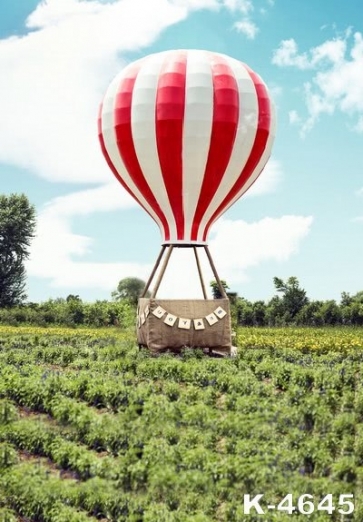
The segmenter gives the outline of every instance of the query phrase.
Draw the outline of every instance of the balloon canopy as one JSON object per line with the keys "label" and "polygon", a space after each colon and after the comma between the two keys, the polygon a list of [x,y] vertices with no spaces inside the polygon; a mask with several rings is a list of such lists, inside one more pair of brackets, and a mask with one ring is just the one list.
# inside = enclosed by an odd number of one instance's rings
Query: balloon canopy
{"label": "balloon canopy", "polygon": [[206,245],[208,233],[212,224],[247,191],[261,173],[270,156],[275,134],[275,113],[266,86],[260,77],[245,64],[225,55],[200,50],[173,50],[150,55],[126,66],[110,84],[100,108],[98,124],[100,144],[107,163],[118,180],[159,225],[163,245]]}

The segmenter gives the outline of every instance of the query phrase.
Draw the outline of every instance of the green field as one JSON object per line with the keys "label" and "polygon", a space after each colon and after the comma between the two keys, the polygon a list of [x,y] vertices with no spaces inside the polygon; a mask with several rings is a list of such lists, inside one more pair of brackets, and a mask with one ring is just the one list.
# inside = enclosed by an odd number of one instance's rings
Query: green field
{"label": "green field", "polygon": [[[152,357],[136,348],[133,332],[105,330],[0,327],[0,521],[74,522],[89,521],[201,522],[214,521],[334,521],[363,520],[363,400],[362,374],[363,362],[363,329],[240,329],[237,336],[239,352],[235,359],[204,358],[197,352],[187,351],[180,357],[170,356]],[[260,503],[266,514],[244,514],[243,495],[265,494]],[[339,504],[340,495],[354,494],[355,513],[344,516],[337,511],[348,507]],[[286,510],[268,509],[267,505],[277,505],[290,492],[296,511],[290,514],[288,500],[281,506]],[[310,493],[313,504],[298,504],[298,497]],[[300,508],[308,511],[313,509],[313,514],[300,514]]]}

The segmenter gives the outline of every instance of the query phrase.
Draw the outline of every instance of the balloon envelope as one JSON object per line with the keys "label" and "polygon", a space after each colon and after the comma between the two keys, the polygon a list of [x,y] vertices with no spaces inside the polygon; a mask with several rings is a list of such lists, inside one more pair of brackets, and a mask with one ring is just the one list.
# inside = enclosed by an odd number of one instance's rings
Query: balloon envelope
{"label": "balloon envelope", "polygon": [[206,245],[208,232],[213,222],[247,191],[262,171],[270,156],[275,133],[275,114],[267,89],[262,79],[245,64],[225,55],[200,50],[178,50],[153,54],[130,64],[118,74],[110,84],[100,108],[98,126],[101,148],[107,162],[117,179],[159,225],[163,244]]}

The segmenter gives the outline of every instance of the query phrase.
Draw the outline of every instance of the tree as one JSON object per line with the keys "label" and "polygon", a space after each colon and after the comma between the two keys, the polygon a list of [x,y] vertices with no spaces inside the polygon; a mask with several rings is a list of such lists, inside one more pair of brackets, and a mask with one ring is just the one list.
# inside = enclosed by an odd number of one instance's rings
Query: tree
{"label": "tree", "polygon": [[282,298],[281,299],[285,314],[287,313],[291,319],[294,319],[295,317],[304,305],[308,304],[309,301],[306,295],[305,290],[299,287],[299,283],[297,278],[292,276],[285,282],[281,279],[275,276],[273,280],[276,290],[282,294]]}
{"label": "tree", "polygon": [[321,314],[322,320],[324,325],[334,325],[341,324],[342,320],[342,310],[334,300],[328,300],[323,303],[319,312]]}
{"label": "tree", "polygon": [[[212,290],[212,293],[213,299],[221,299],[222,297],[222,295],[220,291],[217,281],[212,281],[210,282],[210,286]],[[225,280],[220,280],[221,284],[224,289],[229,289],[229,287],[226,282]]]}
{"label": "tree", "polygon": [[352,301],[358,303],[363,304],[363,291],[359,291],[354,295],[352,297]]}
{"label": "tree", "polygon": [[296,316],[295,321],[297,325],[302,325],[315,327],[316,326],[323,326],[324,322],[324,314],[322,310],[324,303],[323,301],[312,301],[307,304],[303,306]]}
{"label": "tree", "polygon": [[19,195],[15,194],[11,194],[10,196],[0,195],[0,307],[7,307],[20,304],[26,299],[25,286],[25,281],[26,273],[24,263],[29,256],[29,249],[31,240],[34,236],[36,218],[35,209],[24,194]]}
{"label": "tree", "polygon": [[[138,299],[142,292],[145,286],[145,282],[139,278],[133,277],[129,277],[123,279],[119,282],[116,290],[111,295],[113,299],[117,301],[121,300],[126,299],[133,305],[137,305]],[[150,297],[150,293],[147,291],[146,297]]]}
{"label": "tree", "polygon": [[282,326],[282,318],[284,314],[284,306],[282,300],[279,296],[273,296],[267,304],[265,318],[268,326]]}
{"label": "tree", "polygon": [[78,302],[82,302],[82,300],[79,295],[69,294],[66,299],[67,304],[68,303],[73,301]]}
{"label": "tree", "polygon": [[340,303],[342,307],[349,306],[353,301],[353,299],[349,293],[344,291],[344,292],[341,293],[341,303]]}
{"label": "tree", "polygon": [[356,301],[353,301],[350,306],[346,306],[342,308],[343,323],[356,326],[363,326],[363,304]]}
{"label": "tree", "polygon": [[85,315],[84,310],[83,304],[82,300],[79,295],[69,294],[66,299],[66,304],[68,315],[69,324],[83,324]]}
{"label": "tree", "polygon": [[241,297],[237,299],[236,303],[237,313],[237,321],[238,325],[247,326],[253,326],[254,322],[253,323],[254,315],[253,304],[245,298]]}
{"label": "tree", "polygon": [[253,303],[253,324],[256,326],[264,326],[266,322],[266,305],[263,300],[258,300]]}

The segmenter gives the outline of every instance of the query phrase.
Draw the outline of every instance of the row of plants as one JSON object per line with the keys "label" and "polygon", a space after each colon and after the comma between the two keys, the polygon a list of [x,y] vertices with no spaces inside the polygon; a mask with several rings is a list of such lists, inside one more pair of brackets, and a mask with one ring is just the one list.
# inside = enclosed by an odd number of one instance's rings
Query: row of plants
{"label": "row of plants", "polygon": [[[130,333],[107,330],[88,331],[46,328],[43,334],[40,328],[0,327],[0,507],[9,519],[22,517],[43,522],[67,519],[71,522],[88,520],[186,522],[242,522],[262,520],[254,511],[247,517],[243,512],[243,495],[264,493],[269,502],[277,504],[289,492],[296,498],[305,493],[313,494],[317,502],[330,492],[336,500],[340,494],[355,494],[355,516],[344,516],[344,521],[362,519],[363,513],[359,498],[363,483],[363,405],[361,331],[353,329],[321,330],[321,336],[308,329],[277,329],[275,338],[269,329],[249,329],[238,332],[239,352],[237,358],[220,360],[203,357],[199,351],[186,350],[179,358],[167,355],[156,358],[134,346]],[[342,522],[341,514],[316,511],[310,515],[294,514],[293,520],[304,520]],[[291,521],[291,514],[267,512],[263,520]]]}
{"label": "row of plants", "polygon": [[74,327],[79,326],[103,327],[116,326],[123,328],[129,327],[135,324],[135,306],[126,299],[119,301],[98,300],[89,304],[78,299],[50,299],[42,303],[27,303],[16,306],[4,308],[0,308],[0,324],[15,325],[27,324],[40,326],[59,325]]}

